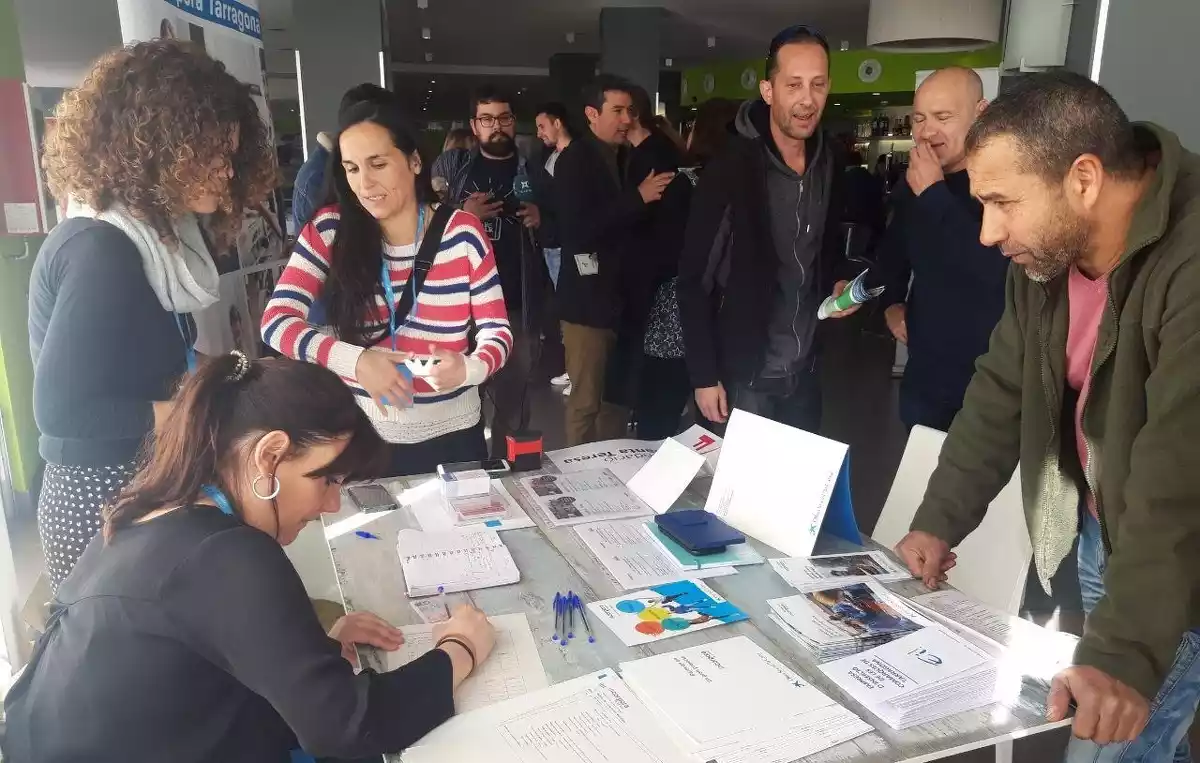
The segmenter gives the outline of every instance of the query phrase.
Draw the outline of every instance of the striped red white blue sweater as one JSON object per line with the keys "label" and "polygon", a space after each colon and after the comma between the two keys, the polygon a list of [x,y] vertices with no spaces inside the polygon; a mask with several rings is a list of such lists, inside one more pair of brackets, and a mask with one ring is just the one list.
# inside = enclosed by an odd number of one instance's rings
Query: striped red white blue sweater
{"label": "striped red white blue sweater", "polygon": [[[477,217],[459,210],[450,217],[437,254],[406,324],[396,333],[396,350],[427,356],[430,345],[454,352],[468,353],[468,324],[474,320],[476,349],[467,356],[465,385],[454,390],[437,392],[420,376],[414,380],[414,404],[408,408],[386,407],[385,415],[355,379],[356,364],[364,348],[337,339],[331,328],[314,326],[307,321],[312,303],[321,296],[330,267],[330,253],[340,220],[336,205],[319,210],[300,235],[262,318],[263,341],[285,356],[322,365],[339,374],[356,393],[359,403],[388,443],[417,443],[474,426],[481,419],[478,386],[506,363],[513,340],[491,243]],[[389,313],[381,284],[366,317],[366,330],[373,347],[390,350]],[[415,259],[415,246],[383,247],[397,301],[404,293]]]}

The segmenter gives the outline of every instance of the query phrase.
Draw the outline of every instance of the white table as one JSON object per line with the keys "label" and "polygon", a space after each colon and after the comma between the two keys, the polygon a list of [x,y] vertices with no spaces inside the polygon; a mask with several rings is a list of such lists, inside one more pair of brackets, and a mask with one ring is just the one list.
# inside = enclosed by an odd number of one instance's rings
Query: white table
{"label": "white table", "polygon": [[[539,646],[541,658],[551,683],[562,681],[638,658],[739,635],[746,636],[875,727],[876,731],[802,760],[806,763],[887,763],[931,761],[1060,727],[1045,720],[1045,691],[1029,686],[1017,690],[1002,703],[901,732],[889,727],[825,679],[803,649],[768,618],[766,600],[796,594],[767,564],[741,567],[736,575],[709,579],[705,582],[748,614],[750,620],[680,636],[651,645],[627,647],[603,625],[594,624],[595,644],[577,640],[564,649],[551,640],[554,627],[553,600],[556,592],[572,590],[587,601],[611,598],[622,592],[572,528],[539,527],[506,531],[501,534],[522,574],[521,583],[448,596],[450,606],[468,600],[491,616],[525,612]],[[348,611],[372,611],[397,626],[421,623],[405,597],[402,572],[395,546],[398,530],[420,527],[407,509],[362,515],[347,498],[340,513],[324,519],[342,597]],[[822,536],[814,553],[835,553],[862,549],[840,539]],[[680,505],[701,506],[706,481],[701,480],[680,501]],[[375,649],[363,648],[359,651],[364,664],[380,672],[386,667]],[[533,502],[513,478],[504,480],[515,499],[528,508]],[[888,586],[899,594],[916,595],[925,590],[917,580]],[[784,555],[755,541],[754,546],[768,559]],[[412,487],[427,478],[397,480],[395,487]],[[380,541],[354,534],[359,528],[381,537]]]}

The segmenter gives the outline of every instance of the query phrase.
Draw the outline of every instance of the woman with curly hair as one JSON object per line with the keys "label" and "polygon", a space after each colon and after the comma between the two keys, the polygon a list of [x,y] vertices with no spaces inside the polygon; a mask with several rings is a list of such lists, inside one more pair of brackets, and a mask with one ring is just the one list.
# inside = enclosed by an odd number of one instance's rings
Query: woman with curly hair
{"label": "woman with curly hair", "polygon": [[53,588],[57,589],[101,524],[100,510],[130,479],[142,440],[165,416],[174,387],[195,361],[195,313],[219,301],[219,276],[209,247],[226,247],[237,235],[244,209],[262,201],[274,185],[275,167],[267,130],[247,87],[191,43],[162,40],[136,44],[110,53],[98,60],[79,88],[66,94],[56,111],[56,127],[46,138],[43,163],[51,191],[68,213],[43,244],[32,274],[29,310],[30,341],[35,366],[34,405],[42,456],[47,464],[38,510],[39,529]]}

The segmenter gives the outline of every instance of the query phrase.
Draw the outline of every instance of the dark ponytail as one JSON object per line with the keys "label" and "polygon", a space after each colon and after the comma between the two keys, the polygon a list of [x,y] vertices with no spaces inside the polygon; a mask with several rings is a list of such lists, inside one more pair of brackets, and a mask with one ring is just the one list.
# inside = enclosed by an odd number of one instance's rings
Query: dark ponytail
{"label": "dark ponytail", "polygon": [[[336,234],[330,249],[330,268],[323,297],[331,324],[342,341],[361,346],[372,344],[378,337],[366,336],[364,322],[373,314],[376,294],[381,290],[380,275],[383,258],[383,233],[379,221],[363,207],[348,183],[341,155],[340,134],[351,127],[366,122],[377,124],[388,131],[396,148],[407,157],[419,154],[418,133],[393,96],[355,104],[339,114],[339,138],[335,140],[327,171],[340,217]],[[414,197],[420,205],[434,204],[437,198],[432,188],[429,163],[422,162],[422,171],[415,176]]]}
{"label": "dark ponytail", "polygon": [[250,361],[236,353],[207,360],[182,385],[172,400],[172,410],[154,439],[149,454],[130,484],[104,512],[104,538],[110,541],[116,533],[153,511],[194,503],[201,495],[203,485],[213,484],[221,488],[236,505],[239,493],[233,486],[221,484],[221,475],[241,453],[247,440],[278,430],[289,434],[293,456],[316,444],[348,436],[351,440],[341,455],[314,477],[373,477],[382,465],[383,444],[347,386],[335,374],[318,365],[278,359]]}

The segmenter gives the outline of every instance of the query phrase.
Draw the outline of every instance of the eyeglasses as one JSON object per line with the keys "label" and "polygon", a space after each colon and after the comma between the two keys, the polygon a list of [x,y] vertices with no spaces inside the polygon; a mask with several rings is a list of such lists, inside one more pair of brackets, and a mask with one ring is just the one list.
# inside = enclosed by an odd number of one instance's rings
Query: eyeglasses
{"label": "eyeglasses", "polygon": [[516,121],[515,116],[510,113],[497,116],[486,114],[475,118],[475,120],[481,127],[490,129],[498,125],[502,127],[510,127],[514,125]]}

